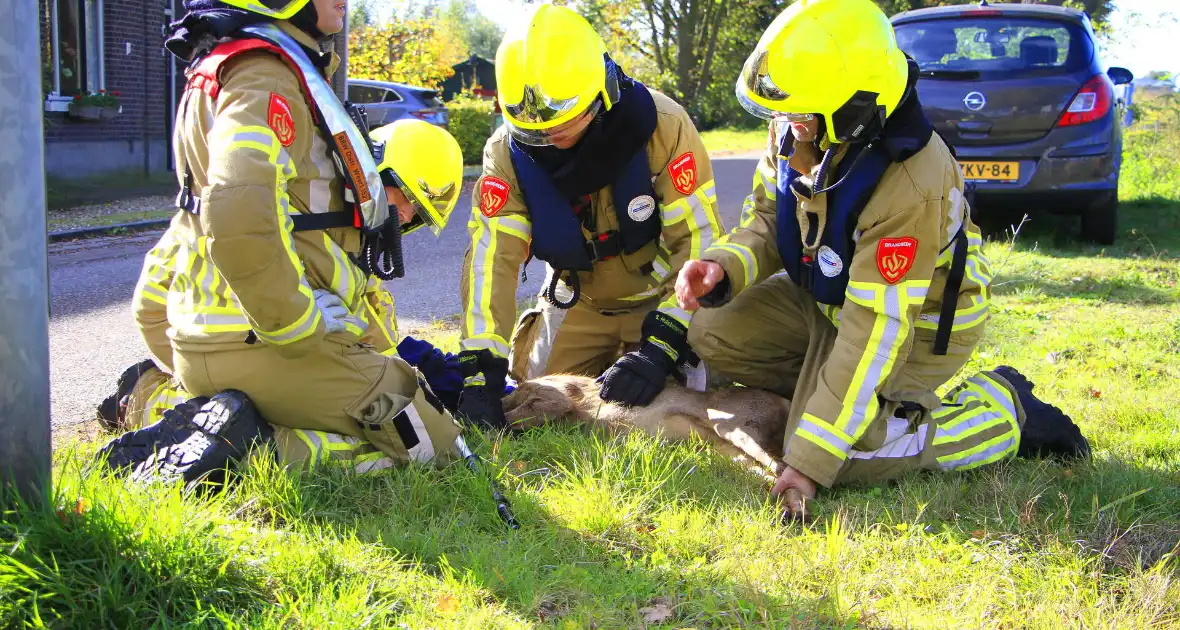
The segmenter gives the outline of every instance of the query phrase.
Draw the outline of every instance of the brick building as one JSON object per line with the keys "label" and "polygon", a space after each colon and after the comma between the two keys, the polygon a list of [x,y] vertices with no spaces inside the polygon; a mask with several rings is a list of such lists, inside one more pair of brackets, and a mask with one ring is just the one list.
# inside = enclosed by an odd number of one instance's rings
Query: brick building
{"label": "brick building", "polygon": [[[171,169],[169,145],[173,116],[183,76],[183,66],[163,48],[163,31],[173,14],[180,15],[180,0],[40,0],[42,73],[45,116],[45,156],[47,173],[64,178],[118,172],[148,173]],[[76,95],[101,91],[118,94],[121,110],[112,117],[96,120],[79,117],[80,111],[69,108]]]}

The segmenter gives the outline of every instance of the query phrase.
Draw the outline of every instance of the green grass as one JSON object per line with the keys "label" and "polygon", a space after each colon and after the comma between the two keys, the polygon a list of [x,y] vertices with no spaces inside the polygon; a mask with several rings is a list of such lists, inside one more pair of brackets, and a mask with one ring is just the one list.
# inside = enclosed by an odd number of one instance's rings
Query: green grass
{"label": "green grass", "polygon": [[[1038,391],[1077,419],[1096,449],[1093,462],[1071,466],[1017,460],[962,474],[915,474],[877,488],[854,487],[821,494],[812,524],[780,526],[764,482],[699,444],[666,444],[644,436],[613,438],[572,429],[544,429],[493,444],[474,434],[471,445],[490,459],[523,527],[509,533],[496,517],[484,482],[461,467],[389,471],[362,478],[329,468],[311,475],[285,475],[262,456],[250,462],[242,481],[222,496],[201,497],[172,488],[134,489],[84,469],[93,441],[57,448],[53,509],[4,512],[0,521],[0,627],[107,628],[188,627],[309,628],[722,628],[1180,628],[1180,215],[1180,191],[1124,189],[1124,235],[1113,248],[1078,245],[1049,222],[1034,220],[1014,240],[995,237],[986,250],[998,272],[990,332],[965,372],[1002,363],[1014,365],[1038,382]],[[1141,138],[1128,146],[1125,178],[1150,182],[1160,147]],[[454,319],[412,331],[455,349]]]}
{"label": "green grass", "polygon": [[111,172],[89,177],[73,177],[67,178],[47,177],[47,206],[50,211],[82,205],[103,203],[131,197],[166,194],[175,194],[177,185],[175,173],[161,171],[146,175],[140,170],[128,170]]}
{"label": "green grass", "polygon": [[50,214],[47,223],[48,230],[52,232],[65,229],[100,227],[156,219],[168,219],[176,213],[176,207],[151,211],[137,211],[119,212],[106,215],[91,217],[71,218],[58,215]]}
{"label": "green grass", "polygon": [[702,141],[710,155],[714,156],[764,150],[767,142],[767,132],[765,128],[749,129],[719,128],[700,132]]}

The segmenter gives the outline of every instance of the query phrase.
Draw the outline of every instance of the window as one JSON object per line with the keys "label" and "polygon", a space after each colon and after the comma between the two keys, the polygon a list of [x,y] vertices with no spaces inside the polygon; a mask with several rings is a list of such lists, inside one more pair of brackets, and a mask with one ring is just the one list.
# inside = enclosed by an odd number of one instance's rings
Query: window
{"label": "window", "polygon": [[943,74],[970,73],[977,78],[1010,78],[1040,76],[1077,71],[1088,63],[1092,51],[1080,27],[1060,22],[1023,18],[994,17],[969,19],[944,19],[904,23],[896,27],[900,47],[916,59],[921,70],[936,78]]}
{"label": "window", "polygon": [[348,100],[354,103],[362,104],[387,103],[397,102],[403,99],[397,93],[387,89],[378,87],[354,84],[348,85]]}
{"label": "window", "polygon": [[40,0],[42,24],[41,32],[42,52],[42,87],[48,101],[63,101],[83,92],[96,92],[105,87],[102,27],[102,0]]}

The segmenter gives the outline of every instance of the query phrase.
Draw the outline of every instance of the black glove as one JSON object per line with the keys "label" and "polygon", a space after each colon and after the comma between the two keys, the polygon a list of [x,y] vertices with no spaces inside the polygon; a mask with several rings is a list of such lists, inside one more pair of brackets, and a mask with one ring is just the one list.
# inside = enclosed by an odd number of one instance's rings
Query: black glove
{"label": "black glove", "polygon": [[464,351],[459,354],[459,360],[464,382],[463,390],[459,400],[459,416],[468,422],[484,428],[503,429],[508,427],[502,404],[508,368],[507,359],[496,357],[487,350]]}
{"label": "black glove", "polygon": [[646,406],[664,389],[667,378],[689,359],[692,354],[687,341],[687,328],[673,317],[658,311],[652,311],[645,318],[642,330],[643,343],[640,350],[627,353],[613,364],[598,380],[602,385],[599,396],[604,400],[631,406]]}

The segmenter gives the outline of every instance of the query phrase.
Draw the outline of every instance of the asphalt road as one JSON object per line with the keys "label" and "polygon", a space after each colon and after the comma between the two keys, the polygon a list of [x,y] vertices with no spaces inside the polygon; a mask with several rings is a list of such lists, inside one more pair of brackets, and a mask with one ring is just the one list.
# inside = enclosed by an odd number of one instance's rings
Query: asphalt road
{"label": "asphalt road", "polygon": [[[148,355],[135,327],[129,305],[145,252],[156,242],[159,232],[128,236],[106,237],[49,246],[50,293],[51,415],[55,428],[92,419],[95,406],[110,392],[120,371]],[[437,239],[429,231],[419,230],[405,240],[406,278],[388,284],[397,301],[399,324],[404,329],[425,325],[434,319],[449,317],[460,311],[458,276],[468,241],[464,208],[469,208],[470,183],[449,225]],[[713,159],[721,217],[728,229],[737,224],[742,200],[749,192],[755,161],[751,156],[733,156]],[[528,281],[517,291],[520,298],[536,295],[544,275],[544,264],[534,260],[527,268]]]}

